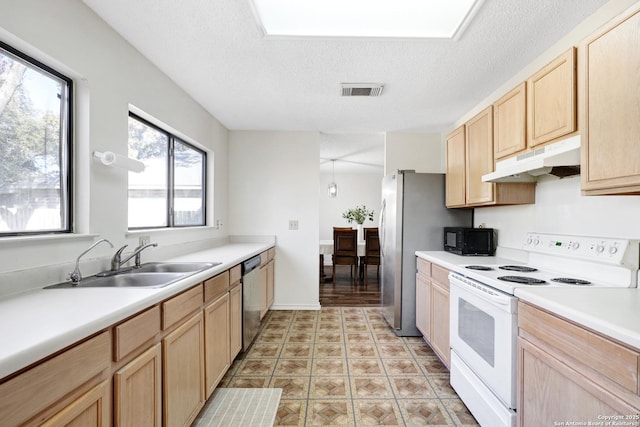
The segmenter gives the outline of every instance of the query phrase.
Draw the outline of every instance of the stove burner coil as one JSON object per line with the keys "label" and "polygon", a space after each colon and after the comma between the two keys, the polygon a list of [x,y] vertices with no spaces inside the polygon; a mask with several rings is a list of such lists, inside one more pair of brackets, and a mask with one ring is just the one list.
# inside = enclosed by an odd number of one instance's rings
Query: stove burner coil
{"label": "stove burner coil", "polygon": [[578,285],[589,285],[592,283],[588,281],[580,279],[572,278],[561,277],[559,278],[555,278],[551,279],[551,281],[565,284]]}
{"label": "stove burner coil", "polygon": [[526,266],[516,265],[504,265],[506,266],[501,266],[498,268],[505,270],[523,272],[532,272],[539,271],[535,268]]}
{"label": "stove burner coil", "polygon": [[529,277],[519,276],[501,276],[497,279],[505,281],[528,285],[541,285],[547,283],[543,280]]}
{"label": "stove burner coil", "polygon": [[480,265],[468,265],[470,266],[466,266],[465,268],[473,270],[488,271],[492,271],[493,269],[492,267]]}

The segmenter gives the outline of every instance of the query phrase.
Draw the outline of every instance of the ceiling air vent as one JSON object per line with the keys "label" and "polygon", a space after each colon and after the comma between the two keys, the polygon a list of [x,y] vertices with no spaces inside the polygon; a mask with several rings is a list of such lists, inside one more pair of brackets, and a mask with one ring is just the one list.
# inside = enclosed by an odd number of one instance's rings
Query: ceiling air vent
{"label": "ceiling air vent", "polygon": [[342,83],[342,96],[381,96],[384,85],[376,83]]}

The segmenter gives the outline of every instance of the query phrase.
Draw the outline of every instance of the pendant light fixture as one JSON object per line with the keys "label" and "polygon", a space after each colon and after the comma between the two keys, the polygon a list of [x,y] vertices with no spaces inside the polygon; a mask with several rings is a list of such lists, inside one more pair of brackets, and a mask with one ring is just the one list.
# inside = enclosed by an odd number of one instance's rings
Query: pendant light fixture
{"label": "pendant light fixture", "polygon": [[338,193],[338,187],[336,183],[335,182],[334,173],[335,175],[335,159],[332,159],[332,182],[329,184],[328,189],[328,196],[332,198],[336,197]]}

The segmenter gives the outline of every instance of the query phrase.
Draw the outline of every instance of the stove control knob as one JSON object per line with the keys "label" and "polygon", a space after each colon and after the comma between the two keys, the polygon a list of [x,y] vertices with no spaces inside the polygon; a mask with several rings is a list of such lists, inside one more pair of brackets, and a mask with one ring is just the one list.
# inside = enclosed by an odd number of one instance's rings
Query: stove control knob
{"label": "stove control knob", "polygon": [[534,241],[534,245],[536,246],[540,244],[540,241],[537,237]]}
{"label": "stove control knob", "polygon": [[532,243],[532,238],[530,237],[528,237],[526,243],[527,245],[531,245]]}
{"label": "stove control knob", "polygon": [[577,250],[580,246],[580,243],[578,242],[573,242],[571,245],[571,249],[573,250]]}
{"label": "stove control knob", "polygon": [[609,249],[609,254],[613,255],[617,253],[618,252],[618,248],[614,246],[611,246]]}
{"label": "stove control knob", "polygon": [[597,245],[596,248],[596,252],[599,253],[603,253],[605,248],[604,245]]}

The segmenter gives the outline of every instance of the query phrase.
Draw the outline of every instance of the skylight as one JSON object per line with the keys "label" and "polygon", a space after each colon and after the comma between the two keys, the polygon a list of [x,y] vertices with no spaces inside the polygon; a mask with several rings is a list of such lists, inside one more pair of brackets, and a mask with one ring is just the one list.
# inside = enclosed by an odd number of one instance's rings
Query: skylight
{"label": "skylight", "polygon": [[458,39],[484,0],[252,0],[259,23],[267,36],[322,37],[370,37],[393,38],[445,38]]}

